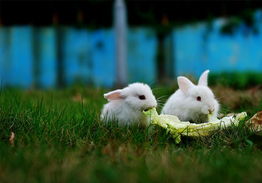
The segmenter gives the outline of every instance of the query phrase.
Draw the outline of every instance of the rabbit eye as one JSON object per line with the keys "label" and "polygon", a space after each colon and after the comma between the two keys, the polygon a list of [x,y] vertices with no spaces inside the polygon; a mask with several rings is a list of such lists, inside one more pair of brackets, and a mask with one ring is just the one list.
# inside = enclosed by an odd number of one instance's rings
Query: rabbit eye
{"label": "rabbit eye", "polygon": [[138,96],[140,100],[145,100],[146,99],[145,95],[140,95]]}
{"label": "rabbit eye", "polygon": [[201,101],[201,97],[199,96],[196,97],[197,101]]}

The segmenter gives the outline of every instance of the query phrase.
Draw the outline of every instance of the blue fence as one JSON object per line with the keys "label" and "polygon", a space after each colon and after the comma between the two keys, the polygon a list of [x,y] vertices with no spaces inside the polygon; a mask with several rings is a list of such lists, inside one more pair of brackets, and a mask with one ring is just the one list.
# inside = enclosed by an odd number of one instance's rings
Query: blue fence
{"label": "blue fence", "polygon": [[189,25],[175,29],[170,36],[174,45],[172,47],[172,58],[174,65],[173,70],[176,75],[180,75],[186,73],[195,76],[199,76],[205,69],[209,69],[213,72],[218,72],[227,71],[231,72],[238,71],[253,71],[262,72],[262,12],[257,11],[254,18],[256,30],[255,32],[244,24],[238,25],[232,34],[226,34],[221,32],[222,28],[227,21],[223,19],[217,19],[210,24],[206,23],[200,23],[192,25]]}
{"label": "blue fence", "polygon": [[[7,86],[16,86],[24,88],[29,88],[33,86],[39,86],[43,88],[52,88],[58,85],[59,79],[64,81],[64,84],[69,85],[75,82],[80,82],[93,85],[107,87],[112,87],[116,82],[115,35],[113,29],[103,29],[94,31],[69,27],[61,27],[58,29],[51,27],[37,28],[29,26],[20,26],[18,27],[0,27],[0,83],[2,87]],[[190,74],[198,77],[203,70],[209,69],[213,72],[230,71],[253,71],[262,72],[262,12],[255,13],[256,33],[247,31],[248,27],[241,25],[235,29],[232,35],[222,34],[221,29],[226,20],[218,19],[210,23],[203,23],[192,24],[176,28],[168,35],[165,41],[165,69],[169,76],[173,78],[182,74]],[[146,28],[134,28],[128,30],[128,78],[129,82],[139,81],[152,84],[156,82],[157,71],[156,60],[158,42],[156,34],[152,29]]]}
{"label": "blue fence", "polygon": [[[28,88],[34,86],[39,86],[43,88],[51,88],[57,86],[58,82],[58,75],[62,73],[62,77],[65,84],[68,85],[78,82],[89,84],[93,84],[97,86],[112,87],[116,82],[115,35],[113,29],[91,31],[84,29],[65,27],[57,29],[53,28],[36,28],[28,26],[23,26],[19,27],[0,27],[0,76],[1,86],[15,86],[24,88]],[[155,58],[157,46],[157,42],[155,34],[151,29],[141,28],[130,29],[128,35],[128,70],[129,82],[140,81],[150,83],[155,82],[156,71],[155,64]]]}
{"label": "blue fence", "polygon": [[38,35],[35,41],[35,43],[39,45],[35,50],[37,50],[34,52],[38,53],[38,54],[33,62],[38,62],[38,73],[36,73],[38,76],[38,80],[36,81],[38,85],[44,88],[55,87],[57,83],[57,66],[58,68],[57,61],[58,55],[56,49],[57,51],[56,33],[54,29],[50,28],[42,28],[37,35]]}

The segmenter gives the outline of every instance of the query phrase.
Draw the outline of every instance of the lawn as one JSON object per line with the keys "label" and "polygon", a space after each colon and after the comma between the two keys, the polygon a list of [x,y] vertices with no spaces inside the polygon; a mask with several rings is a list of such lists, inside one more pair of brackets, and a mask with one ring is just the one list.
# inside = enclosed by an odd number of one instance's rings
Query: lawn
{"label": "lawn", "polygon": [[[106,102],[102,94],[107,90],[99,89],[89,89],[82,87],[73,87],[68,89],[48,91],[32,90],[25,91],[12,89],[8,89],[0,91],[0,182],[26,183],[37,182],[61,182],[65,183],[82,182],[184,182],[262,182],[262,137],[254,135],[243,125],[216,133],[209,137],[197,139],[183,138],[181,144],[175,144],[174,140],[162,129],[150,127],[146,129],[133,127],[119,127],[115,124],[106,125],[99,121],[99,116],[102,105]],[[252,88],[248,90],[235,90],[215,85],[214,91],[222,105],[222,113],[247,111],[249,118],[262,108],[262,92],[257,88]],[[167,98],[175,88],[155,87],[154,93],[160,101],[159,111]],[[14,142],[9,143],[10,132],[15,132]]]}

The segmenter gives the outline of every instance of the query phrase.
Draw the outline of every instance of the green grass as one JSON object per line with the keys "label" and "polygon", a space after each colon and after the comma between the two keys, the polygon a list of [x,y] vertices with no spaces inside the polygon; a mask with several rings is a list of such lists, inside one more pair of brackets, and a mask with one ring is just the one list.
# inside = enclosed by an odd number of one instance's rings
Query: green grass
{"label": "green grass", "polygon": [[[0,95],[0,183],[11,182],[17,183],[28,182],[124,182],[215,182],[262,182],[262,154],[261,150],[262,138],[251,133],[244,125],[216,133],[210,137],[198,139],[183,138],[181,144],[176,144],[172,138],[161,129],[151,127],[146,129],[131,127],[119,127],[115,124],[105,125],[99,121],[99,115],[102,105],[106,102],[102,96],[104,90],[79,88],[70,88],[70,89],[51,91],[39,91],[1,90]],[[238,108],[227,105],[222,101],[222,108],[223,112],[246,110],[250,116],[257,112],[262,106],[262,102],[249,103]],[[163,103],[174,89],[158,88],[153,90],[157,97],[165,96],[161,99]],[[9,144],[9,137],[11,132],[15,133],[14,145]]]}
{"label": "green grass", "polygon": [[232,87],[236,89],[243,89],[252,87],[255,85],[259,85],[257,86],[261,88],[262,78],[262,73],[258,72],[253,72],[249,71],[251,72],[230,72],[214,73],[210,73],[209,80],[209,84],[212,85],[216,85],[218,84],[229,87]]}

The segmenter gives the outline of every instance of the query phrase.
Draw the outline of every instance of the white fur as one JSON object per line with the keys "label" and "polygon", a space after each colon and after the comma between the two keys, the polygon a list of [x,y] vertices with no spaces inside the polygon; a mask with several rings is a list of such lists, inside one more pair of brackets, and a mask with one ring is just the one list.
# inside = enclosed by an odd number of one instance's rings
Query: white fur
{"label": "white fur", "polygon": [[[208,88],[207,84],[207,80],[209,69],[201,75],[199,80],[198,85],[194,85],[190,80],[185,77],[178,77],[178,82],[179,88],[174,94],[170,96],[163,108],[162,114],[166,114],[175,115],[181,120],[186,121],[205,122],[207,119],[207,115],[212,112],[212,119],[216,118],[219,110],[219,104],[210,88]],[[199,96],[201,97],[201,101],[198,101],[197,98]]]}
{"label": "white fur", "polygon": [[[129,85],[126,88],[120,89],[104,94],[104,97],[110,101],[106,104],[105,104],[102,110],[101,117],[102,121],[113,121],[115,120],[119,122],[119,124],[128,125],[132,124],[137,123],[140,125],[144,126],[148,125],[148,121],[145,119],[143,114],[142,113],[143,110],[155,107],[157,106],[157,103],[155,98],[150,87],[148,85],[141,83],[134,83]],[[139,95],[144,95],[146,99],[144,100],[139,99]]]}

